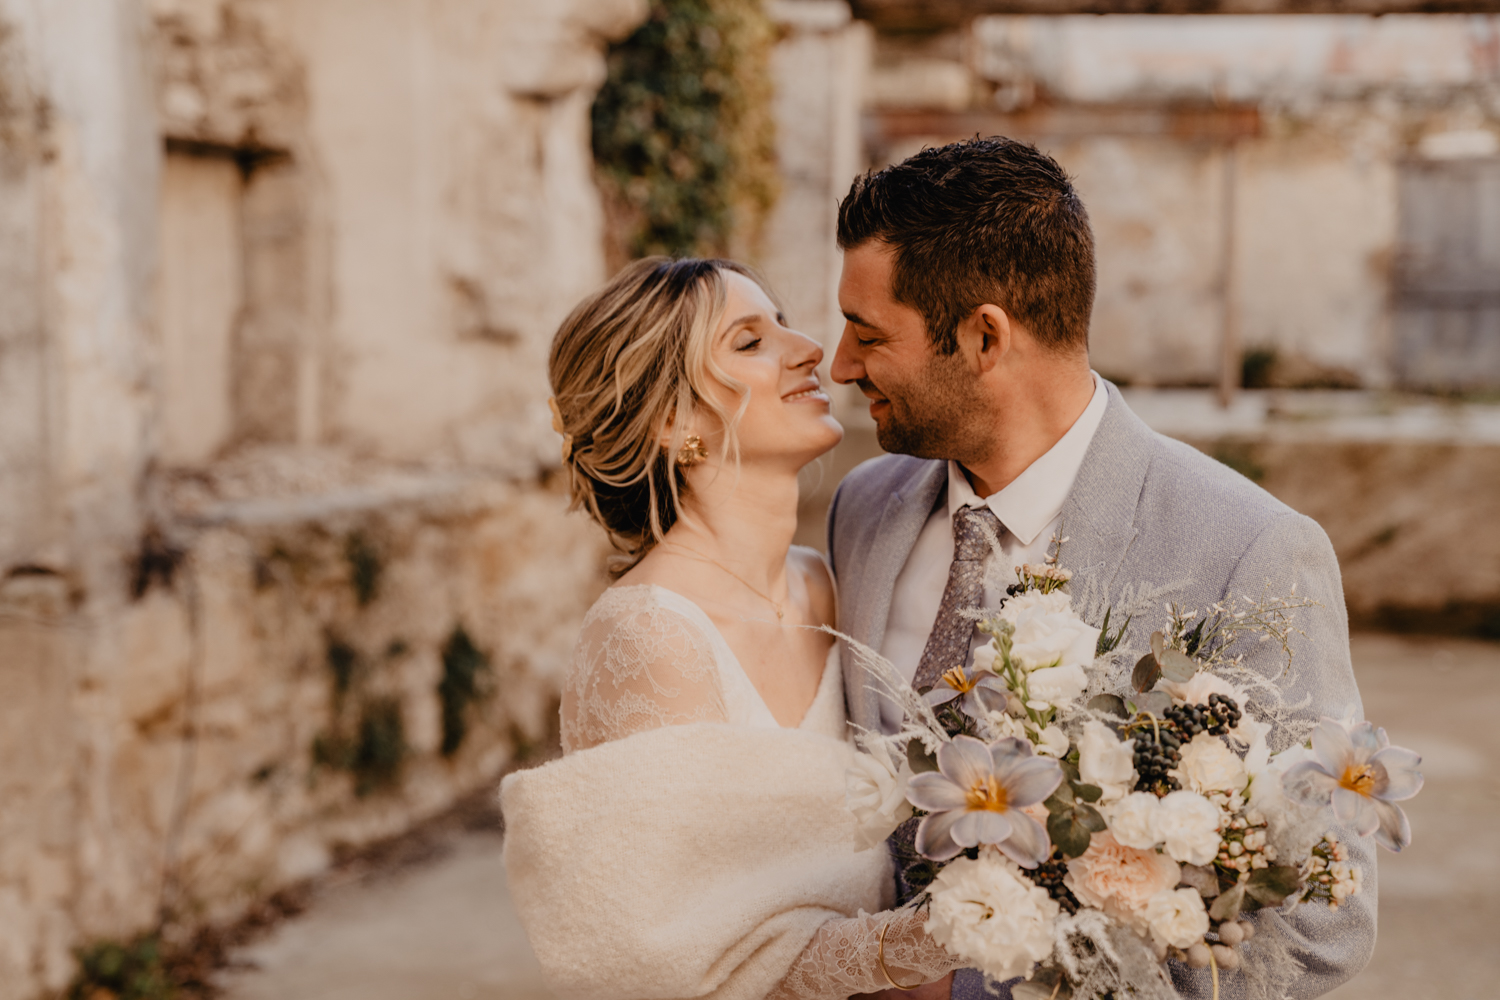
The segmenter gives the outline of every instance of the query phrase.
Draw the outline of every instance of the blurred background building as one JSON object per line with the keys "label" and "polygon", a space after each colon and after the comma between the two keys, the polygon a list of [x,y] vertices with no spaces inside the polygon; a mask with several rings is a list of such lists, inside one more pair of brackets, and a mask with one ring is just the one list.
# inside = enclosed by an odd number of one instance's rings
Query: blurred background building
{"label": "blurred background building", "polygon": [[[1351,612],[1359,625],[1500,636],[1500,16],[996,16],[979,0],[439,0],[0,0],[0,738],[0,1000],[64,990],[99,943],[163,929],[168,946],[439,812],[553,740],[556,689],[579,618],[603,586],[604,542],[583,518],[565,516],[543,361],[553,329],[576,300],[627,258],[647,252],[734,253],[765,271],[795,325],[833,347],[839,334],[835,205],[857,172],[957,138],[1002,133],[1035,141],[1076,175],[1100,243],[1093,360],[1150,423],[1223,459],[1325,525],[1344,565]],[[802,539],[819,545],[821,512],[840,474],[878,450],[859,395],[838,396],[849,440],[808,477]]]}

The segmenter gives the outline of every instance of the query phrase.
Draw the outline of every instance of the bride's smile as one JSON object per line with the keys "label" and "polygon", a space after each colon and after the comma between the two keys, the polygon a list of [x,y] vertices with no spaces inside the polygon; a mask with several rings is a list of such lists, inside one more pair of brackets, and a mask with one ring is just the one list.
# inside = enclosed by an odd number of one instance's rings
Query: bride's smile
{"label": "bride's smile", "polygon": [[[761,285],[743,275],[731,272],[725,274],[726,297],[720,326],[713,338],[710,362],[724,377],[711,391],[726,412],[739,414],[735,428],[741,463],[758,464],[764,462],[798,468],[837,445],[844,431],[832,414],[830,400],[816,369],[823,362],[824,350],[815,340],[789,327],[786,319]],[[718,427],[695,428],[709,444],[710,455],[721,453],[722,435]]]}

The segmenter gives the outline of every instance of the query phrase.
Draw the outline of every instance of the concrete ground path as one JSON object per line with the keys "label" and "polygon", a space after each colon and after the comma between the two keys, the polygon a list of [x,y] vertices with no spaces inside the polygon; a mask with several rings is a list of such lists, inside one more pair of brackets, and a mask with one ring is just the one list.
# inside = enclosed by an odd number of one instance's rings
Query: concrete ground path
{"label": "concrete ground path", "polygon": [[[1409,809],[1416,843],[1400,855],[1380,854],[1380,940],[1371,967],[1333,994],[1329,1000],[1489,1000],[1500,995],[1500,950],[1494,938],[1500,923],[1500,768],[1500,644],[1444,639],[1363,635],[1354,639],[1355,666],[1369,718],[1386,727],[1393,742],[1421,751],[1428,784]],[[321,891],[307,911],[235,956],[241,967],[225,975],[226,1000],[547,1000],[536,964],[510,903],[500,862],[500,836],[471,830],[452,833],[431,860],[388,872],[374,871]]]}

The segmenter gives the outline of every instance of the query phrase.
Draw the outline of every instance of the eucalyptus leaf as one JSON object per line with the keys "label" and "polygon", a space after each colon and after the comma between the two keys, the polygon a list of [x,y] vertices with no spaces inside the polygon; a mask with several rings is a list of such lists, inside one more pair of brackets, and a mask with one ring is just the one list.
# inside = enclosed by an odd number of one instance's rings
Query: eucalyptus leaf
{"label": "eucalyptus leaf", "polygon": [[1287,866],[1274,866],[1253,871],[1246,885],[1246,890],[1253,899],[1267,906],[1279,905],[1300,887],[1300,873],[1298,868]]}
{"label": "eucalyptus leaf", "polygon": [[1072,810],[1075,804],[1075,799],[1069,783],[1065,782],[1058,786],[1057,790],[1044,802],[1050,814]]}
{"label": "eucalyptus leaf", "polygon": [[1174,682],[1183,683],[1191,679],[1198,671],[1198,664],[1190,657],[1178,650],[1170,649],[1157,658],[1163,675]]}
{"label": "eucalyptus leaf", "polygon": [[1209,909],[1209,916],[1214,920],[1221,923],[1235,919],[1239,915],[1245,894],[1245,886],[1237,885],[1231,889],[1220,894]]}
{"label": "eucalyptus leaf", "polygon": [[1084,804],[1079,804],[1074,811],[1075,821],[1092,833],[1104,832],[1107,828],[1107,823],[1099,812],[1091,806]]}
{"label": "eucalyptus leaf", "polygon": [[1211,899],[1220,894],[1220,889],[1218,875],[1212,867],[1183,864],[1181,868],[1181,885],[1193,888],[1205,899]]}
{"label": "eucalyptus leaf", "polygon": [[1080,775],[1078,763],[1073,759],[1065,758],[1058,761],[1058,762],[1064,773],[1068,782],[1078,783]]}
{"label": "eucalyptus leaf", "polygon": [[1152,652],[1159,660],[1166,648],[1165,635],[1160,631],[1155,631],[1150,637],[1150,644]]}
{"label": "eucalyptus leaf", "polygon": [[939,770],[935,755],[928,753],[920,740],[912,739],[907,742],[906,752],[908,763],[914,773],[934,772]]}
{"label": "eucalyptus leaf", "polygon": [[1075,782],[1072,786],[1075,796],[1085,802],[1090,803],[1098,801],[1102,795],[1102,790],[1099,786],[1091,784],[1079,782]]}
{"label": "eucalyptus leaf", "polygon": [[1047,829],[1053,843],[1066,858],[1078,857],[1088,850],[1091,838],[1091,831],[1076,819],[1073,810],[1049,815]]}
{"label": "eucalyptus leaf", "polygon": [[1166,710],[1171,707],[1172,703],[1171,697],[1164,692],[1148,692],[1138,696],[1136,700],[1138,712],[1148,712],[1160,719],[1164,717]]}
{"label": "eucalyptus leaf", "polygon": [[1100,694],[1089,700],[1086,707],[1091,710],[1123,719],[1128,718],[1126,704],[1122,698],[1113,694]]}
{"label": "eucalyptus leaf", "polygon": [[1137,663],[1132,674],[1132,687],[1137,692],[1145,692],[1151,689],[1161,677],[1162,671],[1157,659],[1154,654],[1146,654]]}

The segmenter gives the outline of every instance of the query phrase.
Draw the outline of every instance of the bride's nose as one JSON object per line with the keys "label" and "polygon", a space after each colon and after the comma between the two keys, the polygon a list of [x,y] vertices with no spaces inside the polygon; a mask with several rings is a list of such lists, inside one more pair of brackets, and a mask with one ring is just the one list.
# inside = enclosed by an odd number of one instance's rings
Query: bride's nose
{"label": "bride's nose", "polygon": [[795,370],[803,368],[815,368],[822,360],[824,356],[824,351],[821,345],[815,340],[796,331],[792,333],[793,341],[788,350],[788,368]]}

